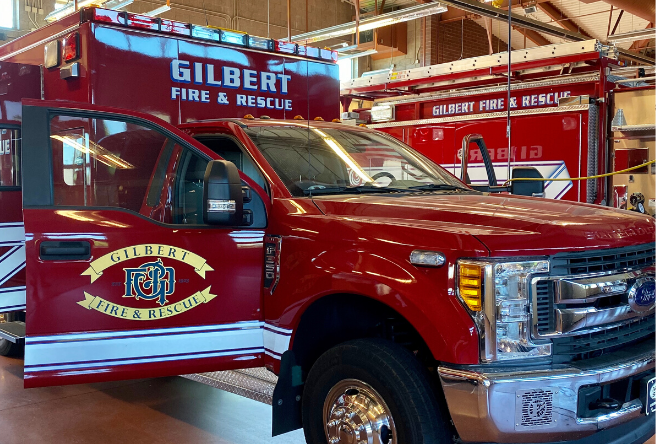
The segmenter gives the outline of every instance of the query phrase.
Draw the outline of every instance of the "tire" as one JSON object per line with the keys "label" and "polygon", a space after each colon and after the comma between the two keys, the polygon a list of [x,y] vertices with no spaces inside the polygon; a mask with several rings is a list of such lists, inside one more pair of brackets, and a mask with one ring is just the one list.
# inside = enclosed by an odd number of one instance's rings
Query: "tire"
{"label": "tire", "polygon": [[[12,343],[11,341],[4,339],[0,339],[0,356],[19,356],[23,355],[24,351],[24,345],[21,343]],[[24,315],[21,313],[5,313],[5,322],[10,322],[20,320],[24,320]]]}
{"label": "tire", "polygon": [[[408,350],[392,342],[380,339],[358,339],[341,344],[329,350],[319,357],[310,370],[304,389],[302,403],[302,413],[305,436],[308,444],[338,444],[368,442],[387,444],[443,444],[452,443],[452,436],[447,422],[441,412],[427,371]],[[368,414],[382,409],[383,415],[378,414],[376,421],[368,422],[368,416],[362,409],[363,405],[368,406]]]}

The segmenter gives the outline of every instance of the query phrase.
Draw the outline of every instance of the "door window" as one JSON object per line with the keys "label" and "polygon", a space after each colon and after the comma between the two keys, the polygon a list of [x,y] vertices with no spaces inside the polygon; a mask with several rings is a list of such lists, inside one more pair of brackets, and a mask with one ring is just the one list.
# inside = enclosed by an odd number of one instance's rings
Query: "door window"
{"label": "door window", "polygon": [[259,169],[251,158],[232,138],[226,137],[219,137],[199,136],[195,138],[216,153],[224,159],[230,161],[235,164],[237,168],[259,185],[263,190],[268,190],[265,180]]}
{"label": "door window", "polygon": [[18,187],[21,185],[20,162],[20,131],[17,129],[2,128],[0,131],[0,187]]}
{"label": "door window", "polygon": [[204,175],[209,161],[192,152],[191,150],[186,149],[181,152],[180,162],[178,166],[174,188],[175,192],[175,198],[173,204],[173,223],[180,224],[203,224],[202,205]]}
{"label": "door window", "polygon": [[145,200],[154,168],[162,150],[167,144],[168,138],[159,131],[133,123],[107,119],[67,116],[59,115],[51,120],[50,134],[53,162],[54,204],[60,206],[84,206],[119,207],[138,212],[147,204]]}

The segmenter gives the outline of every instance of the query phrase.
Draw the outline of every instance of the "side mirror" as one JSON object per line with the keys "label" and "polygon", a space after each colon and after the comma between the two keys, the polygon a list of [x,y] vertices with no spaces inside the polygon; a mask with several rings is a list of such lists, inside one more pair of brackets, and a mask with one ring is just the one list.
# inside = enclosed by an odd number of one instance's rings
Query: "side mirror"
{"label": "side mirror", "polygon": [[531,180],[529,181],[515,180],[517,179],[528,178],[544,178],[537,169],[533,167],[515,167],[512,171],[512,179],[515,179],[511,183],[510,190],[511,194],[538,197],[544,197],[544,181]]}
{"label": "side mirror", "polygon": [[243,198],[241,181],[237,167],[232,162],[220,160],[215,160],[209,162],[205,172],[203,184],[203,219],[205,223],[216,225],[237,226],[243,224]]}

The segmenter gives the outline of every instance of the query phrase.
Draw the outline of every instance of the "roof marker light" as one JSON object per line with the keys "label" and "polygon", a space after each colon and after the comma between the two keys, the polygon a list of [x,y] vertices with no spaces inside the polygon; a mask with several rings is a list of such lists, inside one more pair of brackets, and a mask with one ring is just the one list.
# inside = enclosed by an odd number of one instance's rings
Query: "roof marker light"
{"label": "roof marker light", "polygon": [[255,36],[248,35],[248,46],[251,48],[255,48],[270,51],[274,50],[274,40]]}
{"label": "roof marker light", "polygon": [[134,14],[128,14],[127,25],[132,27],[144,29],[154,30],[158,31],[160,28],[160,21],[158,18],[154,18],[146,16]]}
{"label": "roof marker light", "polygon": [[327,60],[332,60],[333,58],[333,51],[328,48],[324,48],[320,49],[320,58]]}
{"label": "roof marker light", "polygon": [[246,114],[243,118],[247,120],[253,120],[255,119],[253,115],[251,114]]}
{"label": "roof marker light", "polygon": [[335,123],[342,123],[342,121],[340,119],[336,118],[335,118],[330,122]]}
{"label": "roof marker light", "polygon": [[93,8],[93,20],[107,23],[111,23],[125,25],[127,21],[126,17],[127,13],[126,12],[111,10],[97,8]]}
{"label": "roof marker light", "polygon": [[315,121],[324,121],[324,119],[322,117],[318,116],[313,119]]}
{"label": "roof marker light", "polygon": [[282,42],[276,39],[275,44],[275,50],[278,52],[286,53],[291,54],[297,54],[298,52],[298,45],[294,43]]}
{"label": "roof marker light", "polygon": [[293,117],[293,120],[305,120],[301,115],[297,115]]}
{"label": "roof marker light", "polygon": [[174,33],[175,34],[190,36],[191,34],[191,25],[187,23],[184,23],[165,19],[161,19],[160,23],[160,27],[161,31]]}
{"label": "roof marker light", "polygon": [[221,28],[221,42],[235,45],[244,46],[248,46],[248,34],[237,31],[232,30],[228,30]]}
{"label": "roof marker light", "polygon": [[207,27],[202,26],[192,25],[191,34],[194,37],[200,38],[208,40],[219,42],[221,38],[221,31],[218,29]]}

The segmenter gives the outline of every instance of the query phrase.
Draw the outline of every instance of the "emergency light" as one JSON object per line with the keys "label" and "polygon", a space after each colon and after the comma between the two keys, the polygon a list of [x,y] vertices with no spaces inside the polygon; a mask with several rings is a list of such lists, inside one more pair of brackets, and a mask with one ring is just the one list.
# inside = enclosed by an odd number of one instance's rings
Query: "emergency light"
{"label": "emergency light", "polygon": [[79,56],[79,33],[75,32],[68,35],[64,38],[63,43],[62,58],[64,63],[70,62],[76,60]]}
{"label": "emergency light", "polygon": [[250,35],[244,32],[227,29],[196,25],[121,11],[110,10],[94,7],[81,9],[81,22],[92,20],[95,21],[154,31],[188,36],[199,39],[248,48],[290,54],[333,62],[337,62],[338,53],[327,48],[319,48]]}
{"label": "emergency light", "polygon": [[[94,7],[80,9],[80,22],[94,21],[171,34],[186,36],[203,40],[266,51],[294,55],[337,63],[338,53],[327,48],[319,48],[250,35],[246,33],[227,29],[196,25],[121,11],[111,10]],[[79,68],[67,64],[80,58],[80,38],[79,33],[73,32],[60,41],[55,39],[44,46],[44,68],[54,68],[63,65],[66,69],[70,68],[76,71],[61,77],[66,78],[77,77]]]}

